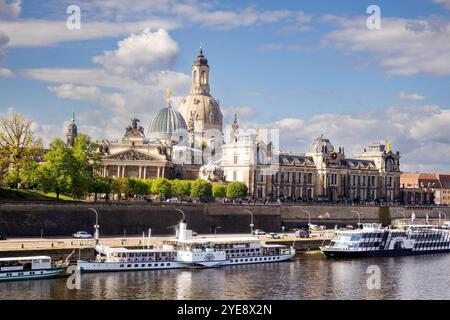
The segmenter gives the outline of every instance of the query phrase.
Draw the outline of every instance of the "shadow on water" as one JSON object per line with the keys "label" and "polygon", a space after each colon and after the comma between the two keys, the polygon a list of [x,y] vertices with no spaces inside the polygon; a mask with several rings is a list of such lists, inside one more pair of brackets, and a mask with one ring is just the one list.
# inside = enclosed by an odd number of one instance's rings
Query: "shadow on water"
{"label": "shadow on water", "polygon": [[[239,265],[220,268],[183,270],[156,270],[150,271],[83,274],[81,280],[81,290],[69,290],[66,286],[66,278],[56,279],[0,283],[0,299],[264,299],[420,299],[450,299],[450,255],[428,255],[405,257],[363,259],[353,260],[339,259],[333,260],[327,259],[320,253],[300,254],[290,262],[249,265]],[[380,289],[369,289],[367,284],[369,276],[368,267],[380,269]]]}

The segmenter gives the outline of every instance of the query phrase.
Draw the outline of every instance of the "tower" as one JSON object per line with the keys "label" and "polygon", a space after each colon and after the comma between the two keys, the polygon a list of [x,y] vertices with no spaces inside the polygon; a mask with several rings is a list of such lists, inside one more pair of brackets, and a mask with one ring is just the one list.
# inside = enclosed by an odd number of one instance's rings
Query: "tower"
{"label": "tower", "polygon": [[203,50],[201,46],[198,56],[194,60],[192,67],[192,77],[191,90],[191,94],[203,94],[208,95],[210,94],[209,79],[209,67],[207,58],[203,54]]}
{"label": "tower", "polygon": [[193,137],[191,137],[194,143],[195,148],[202,151],[202,164],[211,156],[218,156],[216,151],[221,150],[221,146],[223,142],[222,121],[223,117],[219,106],[219,102],[212,97],[210,93],[209,73],[210,69],[207,58],[204,56],[202,47],[200,47],[198,55],[195,58],[192,67],[192,74],[190,94],[182,100],[178,109],[187,124],[191,122],[191,129],[188,128]]}
{"label": "tower", "polygon": [[77,126],[75,122],[75,115],[73,111],[72,115],[72,119],[70,124],[69,124],[66,136],[67,138],[67,145],[74,147],[75,139],[77,135]]}

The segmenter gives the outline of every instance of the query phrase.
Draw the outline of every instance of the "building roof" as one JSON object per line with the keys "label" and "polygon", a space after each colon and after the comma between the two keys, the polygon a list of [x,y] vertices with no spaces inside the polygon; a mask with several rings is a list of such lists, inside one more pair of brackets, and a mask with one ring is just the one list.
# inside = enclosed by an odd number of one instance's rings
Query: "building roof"
{"label": "building roof", "polygon": [[304,155],[292,154],[286,153],[288,154],[280,154],[279,157],[279,164],[282,165],[292,165],[307,166],[309,165],[314,166],[314,161],[312,157]]}
{"label": "building roof", "polygon": [[[437,188],[441,188],[442,184],[440,180],[437,175],[430,173],[411,173],[405,172],[401,174],[400,180],[400,184],[407,188],[432,187]],[[448,177],[450,178],[450,174]]]}
{"label": "building roof", "polygon": [[323,133],[320,137],[316,138],[310,146],[309,151],[311,153],[322,153],[329,154],[333,152],[335,147],[331,144],[329,139],[324,138]]}
{"label": "building roof", "polygon": [[351,169],[366,169],[370,170],[377,169],[374,161],[370,160],[350,159],[344,159],[344,163]]}
{"label": "building roof", "polygon": [[183,117],[179,112],[175,110],[170,106],[161,109],[152,121],[149,127],[148,131],[150,135],[153,133],[160,133],[169,134],[183,130],[187,130],[187,126],[185,121]]}

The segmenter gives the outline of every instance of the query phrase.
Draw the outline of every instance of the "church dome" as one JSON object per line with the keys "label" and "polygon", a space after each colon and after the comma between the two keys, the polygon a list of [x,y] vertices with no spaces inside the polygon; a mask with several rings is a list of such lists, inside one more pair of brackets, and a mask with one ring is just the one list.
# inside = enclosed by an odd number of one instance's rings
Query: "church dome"
{"label": "church dome", "polygon": [[309,149],[309,153],[321,153],[330,154],[334,151],[334,147],[330,142],[330,140],[325,138],[324,138],[322,134],[321,136],[315,139],[311,145]]}
{"label": "church dome", "polygon": [[194,65],[199,66],[208,66],[208,62],[207,58],[203,55],[203,51],[201,47],[198,55],[194,60]]}
{"label": "church dome", "polygon": [[183,130],[187,130],[187,126],[185,121],[181,113],[169,106],[157,112],[158,113],[152,121],[149,127],[148,133],[151,138],[159,138],[163,135],[169,135]]}
{"label": "church dome", "polygon": [[220,109],[219,104],[211,95],[199,94],[191,94],[182,100],[179,107],[179,111],[186,120],[188,121],[192,118],[196,124],[200,125],[200,130],[212,129],[212,128],[222,130],[222,119],[223,117]]}

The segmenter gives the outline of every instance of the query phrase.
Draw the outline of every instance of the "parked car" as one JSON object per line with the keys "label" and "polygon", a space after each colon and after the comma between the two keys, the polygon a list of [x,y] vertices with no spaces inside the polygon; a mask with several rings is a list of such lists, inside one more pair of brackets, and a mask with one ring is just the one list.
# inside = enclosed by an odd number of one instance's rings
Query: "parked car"
{"label": "parked car", "polygon": [[353,230],[355,228],[351,225],[346,225],[345,229]]}
{"label": "parked car", "polygon": [[267,233],[263,231],[264,230],[259,229],[255,229],[253,234],[256,235],[264,235]]}
{"label": "parked car", "polygon": [[295,236],[299,238],[309,238],[309,231],[302,229],[295,231]]}
{"label": "parked car", "polygon": [[178,203],[181,202],[177,199],[179,198],[173,197],[168,199],[167,198],[166,202],[173,203]]}
{"label": "parked car", "polygon": [[7,238],[5,234],[1,232],[0,233],[0,240],[7,240]]}
{"label": "parked car", "polygon": [[85,231],[79,231],[77,232],[72,235],[74,239],[75,238],[83,238],[87,239],[88,238],[92,238],[92,235]]}
{"label": "parked car", "polygon": [[271,233],[267,234],[268,237],[272,239],[281,239],[281,236],[279,234],[275,233]]}

